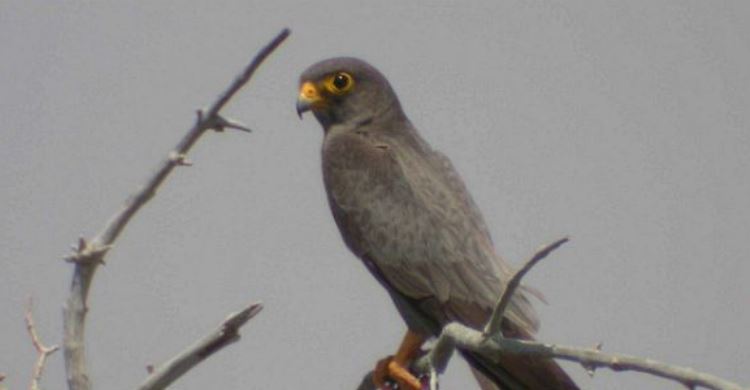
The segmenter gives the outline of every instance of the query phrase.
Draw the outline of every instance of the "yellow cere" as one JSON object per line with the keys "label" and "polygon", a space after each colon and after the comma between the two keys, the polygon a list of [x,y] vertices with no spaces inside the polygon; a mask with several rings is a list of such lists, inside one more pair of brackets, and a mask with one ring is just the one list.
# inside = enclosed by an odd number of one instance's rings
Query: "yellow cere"
{"label": "yellow cere", "polygon": [[315,102],[313,101],[321,100],[317,89],[313,83],[308,81],[309,82],[304,82],[300,88],[300,98],[306,101]]}

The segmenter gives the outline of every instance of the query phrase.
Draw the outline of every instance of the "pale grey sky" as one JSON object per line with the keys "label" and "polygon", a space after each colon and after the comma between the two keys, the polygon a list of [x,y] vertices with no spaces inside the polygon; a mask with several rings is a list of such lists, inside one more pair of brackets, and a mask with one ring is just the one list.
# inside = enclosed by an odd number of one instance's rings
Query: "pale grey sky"
{"label": "pale grey sky", "polygon": [[[750,246],[750,3],[743,1],[565,1],[283,2],[49,2],[5,0],[0,3],[0,114],[5,128],[0,134],[1,226],[0,369],[11,389],[25,388],[35,356],[22,324],[25,298],[33,294],[39,331],[48,344],[61,341],[61,308],[72,271],[60,260],[77,236],[95,233],[193,122],[194,109],[210,104],[262,44],[287,25],[294,33],[225,112],[256,130],[254,134],[209,134],[192,152],[193,167],[178,170],[124,233],[94,281],[88,327],[88,353],[93,383],[99,389],[128,389],[142,382],[146,365],[159,363],[216,326],[225,315],[250,301],[263,300],[267,308],[243,330],[243,340],[212,358],[179,382],[175,389],[225,388],[232,389],[352,389],[377,359],[394,351],[405,328],[384,292],[342,244],[326,205],[319,167],[321,132],[312,117],[300,122],[294,111],[298,74],[311,63],[330,56],[351,55],[367,59],[390,78],[407,112],[427,140],[452,158],[484,213],[500,253],[516,265],[540,245],[567,234],[574,240],[530,273],[527,282],[545,292],[550,305],[536,305],[542,318],[541,340],[585,346],[603,342],[605,350],[640,355],[697,368],[750,385]],[[636,374],[600,371],[590,380],[579,366],[565,365],[585,389],[682,389],[678,385]],[[442,384],[445,389],[473,388],[465,365],[454,359]],[[65,388],[60,354],[51,359],[43,384],[48,389]]]}

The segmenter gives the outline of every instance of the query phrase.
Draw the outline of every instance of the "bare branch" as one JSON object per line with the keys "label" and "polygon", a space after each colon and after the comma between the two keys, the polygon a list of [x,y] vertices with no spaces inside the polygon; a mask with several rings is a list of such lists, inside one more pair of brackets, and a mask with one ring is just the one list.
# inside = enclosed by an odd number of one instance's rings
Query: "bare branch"
{"label": "bare branch", "polygon": [[699,372],[690,368],[681,367],[668,364],[651,359],[619,354],[606,354],[595,348],[582,348],[543,343],[532,341],[493,337],[488,338],[481,332],[457,323],[452,323],[445,326],[440,337],[446,337],[451,339],[459,349],[477,352],[489,357],[499,357],[504,354],[516,354],[560,359],[576,362],[592,369],[605,367],[617,371],[633,371],[645,373],[679,382],[688,387],[700,387],[717,390],[743,390],[742,386],[706,373]]}
{"label": "bare branch", "polygon": [[501,320],[510,298],[518,287],[524,275],[536,264],[569,239],[563,238],[539,250],[512,276],[485,329],[481,332],[455,322],[445,325],[435,345],[427,354],[414,363],[416,370],[430,373],[430,390],[437,390],[437,378],[444,370],[455,348],[477,352],[491,358],[498,358],[504,354],[516,354],[559,359],[577,362],[591,375],[598,368],[604,367],[617,371],[636,371],[676,381],[690,388],[700,387],[717,390],[742,390],[741,386],[718,377],[691,369],[667,364],[650,359],[618,354],[608,354],[601,352],[601,343],[592,348],[581,348],[542,343],[531,341],[504,338],[499,331]]}
{"label": "bare branch", "polygon": [[500,330],[503,317],[506,309],[517,289],[520,285],[521,280],[529,270],[541,260],[548,256],[551,252],[570,240],[567,236],[539,249],[529,260],[528,259],[520,269],[516,271],[509,281],[494,310],[484,330],[484,334],[488,336],[497,334]]}
{"label": "bare branch", "polygon": [[[48,347],[42,343],[37,333],[33,319],[32,310],[32,299],[29,298],[25,315],[26,327],[34,347],[37,352],[38,356],[33,369],[31,381],[29,387],[30,390],[39,390],[39,382],[42,376],[46,361],[49,355],[55,352],[59,349],[59,346],[55,345]],[[4,375],[1,376],[0,381],[4,380]]]}
{"label": "bare branch", "polygon": [[105,255],[135,213],[153,197],[159,187],[175,167],[190,164],[184,159],[188,152],[201,136],[209,129],[220,130],[227,128],[245,128],[219,116],[219,112],[244,84],[248,82],[260,65],[290,34],[290,29],[284,29],[268,44],[260,50],[243,71],[206,112],[200,111],[196,122],[142,187],[126,201],[122,209],[111,218],[102,230],[91,240],[80,239],[78,245],[67,259],[75,265],[69,296],[64,308],[64,340],[63,344],[68,387],[72,390],[89,390],[91,387],[85,364],[84,335],[88,292],[98,265],[103,263]]}
{"label": "bare branch", "polygon": [[230,315],[216,330],[157,368],[150,367],[151,374],[139,389],[146,390],[164,389],[192,368],[213,354],[240,339],[239,329],[262,310],[262,303],[253,303],[241,311]]}

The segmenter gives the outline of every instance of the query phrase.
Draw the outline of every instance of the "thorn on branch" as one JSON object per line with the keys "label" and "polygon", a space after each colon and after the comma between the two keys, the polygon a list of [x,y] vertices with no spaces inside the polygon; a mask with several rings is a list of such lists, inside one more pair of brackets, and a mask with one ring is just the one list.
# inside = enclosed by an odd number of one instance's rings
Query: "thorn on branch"
{"label": "thorn on branch", "polygon": [[584,370],[588,375],[591,378],[593,378],[595,374],[596,368],[596,366],[592,364],[585,362],[581,362],[581,365]]}
{"label": "thorn on branch", "polygon": [[87,247],[87,243],[85,238],[82,236],[80,236],[78,242],[77,250],[80,252],[81,252]]}
{"label": "thorn on branch", "polygon": [[203,110],[197,110],[197,119],[196,126],[202,130],[207,130],[211,129],[217,132],[222,132],[226,129],[234,129],[250,133],[251,129],[238,121],[225,118],[218,113],[213,115],[206,116]]}
{"label": "thorn on branch", "polygon": [[224,131],[224,129],[233,129],[242,131],[250,133],[252,130],[243,124],[235,120],[227,119],[217,114],[216,121],[216,126],[214,129],[219,132]]}
{"label": "thorn on branch", "polygon": [[182,153],[178,153],[174,151],[172,151],[169,155],[169,160],[178,166],[191,166],[193,165],[192,161],[188,160],[186,155]]}
{"label": "thorn on branch", "polygon": [[96,264],[105,265],[104,258],[105,254],[112,248],[112,245],[101,245],[89,243],[85,238],[80,237],[77,246],[73,246],[73,253],[63,258],[68,262],[78,264]]}
{"label": "thorn on branch", "polygon": [[[596,365],[589,362],[583,361],[580,364],[589,376],[589,377],[593,378],[597,367]],[[592,349],[596,351],[597,352],[601,352],[602,350],[603,343],[602,342],[598,342]]]}

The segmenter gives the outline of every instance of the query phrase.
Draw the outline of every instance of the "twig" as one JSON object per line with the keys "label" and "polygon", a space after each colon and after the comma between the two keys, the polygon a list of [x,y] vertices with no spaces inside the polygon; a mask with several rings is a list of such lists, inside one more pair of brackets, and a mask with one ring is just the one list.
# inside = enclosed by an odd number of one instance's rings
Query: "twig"
{"label": "twig", "polygon": [[190,149],[205,132],[210,129],[220,131],[226,128],[240,128],[248,130],[242,126],[221,117],[218,113],[241,87],[247,83],[261,63],[290,35],[290,29],[284,29],[268,44],[260,50],[240,75],[206,112],[199,111],[197,121],[147,181],[143,187],[128,199],[122,209],[111,218],[103,229],[91,240],[80,239],[72,255],[65,258],[75,265],[71,284],[70,295],[63,310],[64,320],[64,340],[63,345],[68,386],[72,390],[89,390],[91,387],[85,364],[84,335],[88,293],[97,267],[102,264],[107,252],[134,214],[155,195],[157,189],[176,166],[186,165],[185,157]]}
{"label": "twig", "polygon": [[[39,382],[42,376],[46,361],[49,355],[55,352],[59,349],[59,346],[55,345],[48,347],[42,343],[37,333],[33,319],[32,310],[32,298],[29,298],[25,315],[26,327],[31,339],[33,345],[38,354],[38,356],[33,369],[31,381],[29,387],[30,390],[39,390]],[[0,380],[4,379],[4,375],[1,375]]]}
{"label": "twig", "polygon": [[558,248],[562,245],[569,241],[569,237],[565,237],[543,247],[539,250],[528,260],[524,264],[520,269],[516,271],[509,281],[503,293],[499,299],[487,324],[484,329],[485,336],[491,336],[496,334],[500,331],[501,323],[507,307],[520,284],[521,280],[529,270],[541,260],[548,256],[551,252]]}
{"label": "twig", "polygon": [[139,390],[151,390],[164,389],[196,365],[218,351],[240,339],[239,329],[262,310],[262,303],[254,303],[237,313],[232,314],[223,322],[219,328],[182,352],[157,368],[150,367],[152,371],[146,381],[140,386]]}

